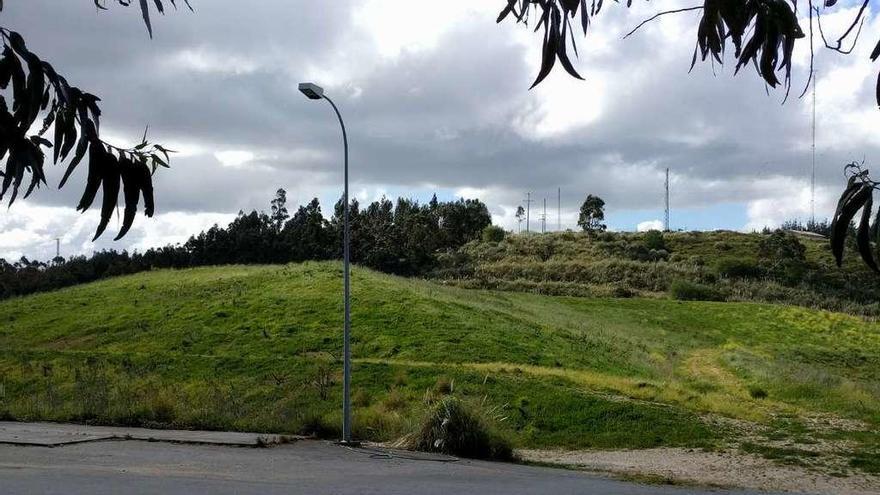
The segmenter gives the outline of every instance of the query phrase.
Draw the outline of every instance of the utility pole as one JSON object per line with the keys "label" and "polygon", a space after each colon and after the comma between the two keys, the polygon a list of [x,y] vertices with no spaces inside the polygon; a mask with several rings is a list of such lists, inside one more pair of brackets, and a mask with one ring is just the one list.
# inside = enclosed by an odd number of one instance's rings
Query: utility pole
{"label": "utility pole", "polygon": [[561,188],[558,188],[558,205],[557,209],[558,217],[557,225],[558,231],[561,231]]}
{"label": "utility pole", "polygon": [[544,198],[543,203],[543,213],[541,218],[542,222],[542,231],[541,229],[542,234],[546,233],[546,222],[547,218],[546,207],[547,202],[546,198]]}
{"label": "utility pole", "polygon": [[810,202],[811,214],[811,223],[815,225],[815,186],[816,164],[816,97],[817,75],[815,71],[813,74],[812,101],[812,144],[811,148],[812,160],[811,183],[811,198]]}
{"label": "utility pole", "polygon": [[528,234],[530,231],[530,206],[533,201],[531,199],[531,194],[529,191],[527,194],[527,199],[525,200],[526,206],[526,233]]}
{"label": "utility pole", "polygon": [[670,217],[669,194],[669,169],[667,166],[665,173],[665,210],[664,227],[664,231],[669,232],[670,230]]}

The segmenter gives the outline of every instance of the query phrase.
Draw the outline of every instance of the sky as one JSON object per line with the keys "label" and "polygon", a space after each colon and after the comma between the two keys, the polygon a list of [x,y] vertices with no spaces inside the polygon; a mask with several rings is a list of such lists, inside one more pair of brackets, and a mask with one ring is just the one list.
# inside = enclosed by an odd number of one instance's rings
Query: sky
{"label": "sky", "polygon": [[[130,234],[114,243],[117,218],[100,241],[91,243],[99,212],[75,212],[87,169],[82,165],[64,189],[56,189],[62,166],[49,167],[49,185],[0,212],[0,257],[50,259],[55,253],[55,239],[60,237],[62,255],[86,254],[96,249],[139,249],[181,242],[216,223],[224,225],[240,210],[267,209],[276,189],[285,188],[293,205],[318,197],[326,211],[341,196],[342,154],[340,130],[329,104],[305,99],[296,89],[300,81],[318,82],[339,105],[349,130],[352,193],[362,202],[401,195],[426,202],[435,192],[440,199],[479,198],[488,205],[495,224],[517,231],[514,211],[532,193],[531,229],[538,230],[546,198],[548,230],[576,228],[577,210],[587,193],[605,199],[607,225],[617,231],[662,227],[665,169],[670,168],[671,229],[751,231],[810,216],[811,98],[798,99],[809,64],[808,42],[796,49],[792,96],[783,105],[783,91],[767,89],[751,67],[734,76],[731,64],[700,63],[689,73],[699,14],[692,12],[661,17],[624,41],[623,35],[660,9],[691,5],[683,1],[634,2],[632,8],[608,2],[585,40],[579,36],[576,66],[586,80],[578,82],[559,70],[530,92],[540,61],[540,39],[522,26],[494,21],[505,0],[336,0],[329,2],[298,0],[191,0],[196,12],[174,11],[153,18],[154,39],[149,39],[136,6],[97,11],[91,0],[10,0],[0,15],[0,25],[21,32],[30,47],[73,84],[102,97],[102,137],[117,146],[136,145],[149,125],[149,138],[176,150],[171,166],[156,173],[157,214],[152,220],[139,215]],[[870,16],[863,30],[865,37],[850,57],[818,49],[816,216],[829,218],[844,181],[842,165],[857,159],[871,165],[880,154],[880,113],[874,101],[877,66],[868,59],[880,21]],[[839,33],[855,11],[849,0],[823,16],[825,33]]]}

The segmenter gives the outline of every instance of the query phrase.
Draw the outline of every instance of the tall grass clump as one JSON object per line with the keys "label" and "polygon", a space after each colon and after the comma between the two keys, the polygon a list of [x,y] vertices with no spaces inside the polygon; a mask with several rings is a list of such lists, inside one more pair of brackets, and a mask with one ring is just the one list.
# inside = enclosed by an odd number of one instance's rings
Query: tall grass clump
{"label": "tall grass clump", "polygon": [[490,423],[485,414],[481,414],[477,409],[453,396],[447,396],[435,403],[422,421],[417,431],[406,443],[415,450],[440,453],[470,458],[497,460],[512,460],[513,450],[510,442],[499,433]]}
{"label": "tall grass clump", "polygon": [[675,280],[670,287],[670,293],[673,298],[677,300],[688,301],[723,301],[725,297],[717,290],[710,286],[682,280]]}

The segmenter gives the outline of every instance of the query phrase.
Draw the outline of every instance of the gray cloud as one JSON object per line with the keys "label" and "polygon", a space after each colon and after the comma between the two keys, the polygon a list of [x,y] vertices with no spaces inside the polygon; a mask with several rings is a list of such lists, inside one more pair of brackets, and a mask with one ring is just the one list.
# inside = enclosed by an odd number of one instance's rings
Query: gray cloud
{"label": "gray cloud", "polygon": [[[405,48],[395,57],[381,54],[372,35],[355,18],[362,1],[263,0],[246,4],[231,0],[195,1],[196,12],[175,11],[154,21],[155,39],[149,40],[135,8],[96,13],[88,0],[7,2],[0,24],[22,32],[32,47],[74,83],[103,97],[105,132],[132,145],[149,124],[151,138],[183,148],[170,170],[160,170],[156,183],[160,211],[234,213],[240,209],[263,208],[276,187],[296,189],[304,197],[338,187],[339,131],[329,107],[304,100],[295,90],[298,81],[318,77],[337,98],[350,129],[355,183],[405,189],[432,185],[448,189],[473,188],[491,191],[493,211],[518,203],[526,190],[552,192],[561,184],[571,196],[600,193],[614,210],[656,208],[662,168],[672,167],[676,182],[676,204],[682,207],[763,200],[776,194],[767,183],[803,181],[809,166],[809,121],[805,103],[794,95],[782,106],[780,91],[767,93],[750,68],[733,77],[730,65],[715,75],[710,64],[701,64],[688,75],[694,23],[685,18],[653,25],[626,41],[619,40],[625,30],[654,11],[651,7],[609,8],[595,24],[594,39],[582,41],[579,66],[589,82],[574,86],[555,73],[543,87],[527,92],[535,71],[535,47],[521,43],[522,28],[494,25],[492,16],[463,18],[443,31],[434,47]],[[821,156],[819,184],[832,191],[841,183],[840,166],[851,159],[877,156],[877,142],[861,139],[851,148],[827,147]],[[556,119],[560,109],[547,104],[561,92],[570,97],[563,109],[575,115],[597,113],[593,120],[546,135],[535,122]],[[72,208],[81,193],[79,182],[60,191],[39,191],[30,204]],[[873,80],[867,79],[845,90],[854,95],[854,108],[871,108]],[[255,159],[234,167],[222,166],[214,152],[249,151]],[[824,73],[854,65],[853,59],[821,59]],[[687,28],[684,35],[673,33],[676,26]],[[142,237],[125,242],[143,244]],[[57,184],[58,166],[51,174]]]}

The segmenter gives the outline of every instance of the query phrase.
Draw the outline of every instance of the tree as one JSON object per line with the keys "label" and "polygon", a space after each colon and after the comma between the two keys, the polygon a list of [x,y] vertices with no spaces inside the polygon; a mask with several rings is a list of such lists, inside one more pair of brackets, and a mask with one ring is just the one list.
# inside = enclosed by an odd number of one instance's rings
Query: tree
{"label": "tree", "polygon": [[279,188],[276,192],[276,196],[271,202],[271,220],[273,225],[277,231],[281,231],[285,222],[289,217],[288,211],[286,207],[287,198],[286,196],[286,192],[283,188]]}
{"label": "tree", "polygon": [[[10,89],[11,103],[0,93],[0,161],[5,160],[0,187],[0,202],[10,190],[9,205],[15,202],[25,181],[29,178],[23,197],[27,198],[36,188],[47,184],[44,169],[47,151],[51,149],[53,163],[69,161],[59,187],[63,187],[76,167],[87,157],[88,173],[84,192],[77,206],[77,210],[86,211],[93,203],[100,187],[102,192],[101,218],[94,237],[98,238],[107,228],[121,189],[124,199],[123,221],[116,239],[122,238],[132,226],[141,196],[144,202],[144,214],[149,217],[154,213],[152,177],[158,167],[168,167],[170,151],[161,145],[148,143],[146,131],[140,145],[126,149],[112,145],[101,139],[99,98],[69,83],[51,65],[29,50],[22,35],[4,27],[0,27],[3,50],[0,56],[0,90]],[[152,38],[150,7],[147,0],[140,0],[141,16]],[[163,14],[166,2],[176,7],[176,0],[153,0],[156,10]],[[103,0],[93,0],[98,9],[107,9]],[[113,0],[120,5],[129,6],[132,0]],[[0,0],[0,12],[4,3]]]}
{"label": "tree", "polygon": [[518,206],[515,215],[516,220],[517,218],[518,226],[518,232],[521,232],[521,225],[524,220],[526,213],[522,205]]}
{"label": "tree", "polygon": [[604,210],[605,202],[597,196],[589,194],[581,206],[578,224],[585,232],[593,233],[596,232],[601,232],[606,229],[606,225],[601,222],[604,220]]}

